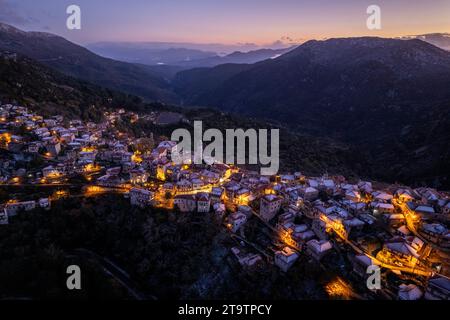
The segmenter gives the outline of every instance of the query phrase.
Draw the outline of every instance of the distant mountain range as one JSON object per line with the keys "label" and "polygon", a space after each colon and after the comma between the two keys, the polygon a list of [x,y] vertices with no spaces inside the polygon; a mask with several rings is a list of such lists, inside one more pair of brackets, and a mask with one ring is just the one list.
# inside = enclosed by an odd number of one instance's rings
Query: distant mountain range
{"label": "distant mountain range", "polygon": [[[114,43],[104,42],[91,44],[87,46],[92,51],[102,56],[122,61],[152,65],[168,65],[181,67],[183,69],[198,67],[213,67],[221,64],[230,63],[254,63],[279,56],[291,50],[293,48],[269,49],[263,49],[251,50],[247,52],[237,51],[225,55],[210,51],[205,51],[197,49],[178,47],[183,44],[164,44],[118,43]],[[188,47],[193,45],[186,44]]]}
{"label": "distant mountain range", "polygon": [[120,90],[152,100],[171,102],[177,101],[168,84],[158,71],[153,71],[151,67],[117,61],[99,56],[86,49],[58,36],[49,33],[31,32],[24,32],[9,25],[0,23],[0,50],[6,50],[24,55],[40,62],[67,75],[75,77],[116,90]]}
{"label": "distant mountain range", "polygon": [[261,49],[247,52],[243,52],[237,51],[225,56],[218,56],[210,57],[202,59],[187,61],[178,64],[185,69],[203,67],[213,67],[224,64],[253,64],[262,61],[277,58],[293,49],[293,48],[275,49]]}
{"label": "distant mountain range", "polygon": [[201,60],[217,56],[216,52],[204,51],[197,49],[192,49],[174,46],[175,47],[157,46],[146,46],[141,44],[125,43],[95,43],[93,44],[87,45],[87,48],[102,56],[122,61],[152,65],[164,64],[167,65],[180,65],[186,62],[194,60]]}

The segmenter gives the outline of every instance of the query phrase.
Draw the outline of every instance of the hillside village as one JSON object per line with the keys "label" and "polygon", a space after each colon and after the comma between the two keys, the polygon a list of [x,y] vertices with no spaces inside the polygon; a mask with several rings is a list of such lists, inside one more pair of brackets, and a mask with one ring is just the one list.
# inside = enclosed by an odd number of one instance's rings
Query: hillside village
{"label": "hillside village", "polygon": [[[396,287],[394,299],[450,299],[450,233],[448,228],[450,220],[450,198],[448,193],[425,187],[417,188],[366,181],[349,181],[344,176],[327,175],[312,177],[298,172],[281,174],[276,176],[261,176],[258,172],[228,164],[199,165],[191,164],[175,165],[171,160],[171,152],[177,143],[152,135],[136,138],[116,128],[118,119],[127,119],[131,125],[142,117],[156,124],[165,125],[170,117],[155,114],[143,115],[123,110],[106,111],[103,115],[104,121],[97,123],[66,119],[62,116],[45,117],[25,107],[7,104],[0,106],[0,188],[24,187],[45,188],[52,191],[46,198],[30,194],[28,199],[8,199],[2,206],[0,213],[0,227],[6,228],[21,211],[31,211],[37,207],[50,208],[53,202],[68,197],[89,197],[110,192],[128,198],[131,205],[143,207],[151,206],[186,214],[213,214],[239,245],[230,249],[243,270],[250,272],[269,263],[278,266],[281,272],[288,272],[303,254],[320,263],[337,252],[347,252],[350,257],[352,279],[358,279],[362,282],[370,276],[366,271],[370,265],[380,265],[383,275],[382,280],[389,288]],[[330,295],[347,290],[340,281],[330,285]],[[257,235],[246,233],[246,227],[256,223],[260,231]],[[71,186],[80,187],[79,193],[69,190]],[[391,284],[393,274],[395,285]]]}

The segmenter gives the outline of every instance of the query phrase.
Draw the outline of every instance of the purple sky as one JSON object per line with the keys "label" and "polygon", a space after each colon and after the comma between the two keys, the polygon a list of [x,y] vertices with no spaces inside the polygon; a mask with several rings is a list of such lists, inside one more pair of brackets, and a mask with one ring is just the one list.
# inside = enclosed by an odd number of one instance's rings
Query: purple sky
{"label": "purple sky", "polygon": [[[309,39],[368,35],[388,37],[435,32],[450,32],[450,0],[385,0],[381,1],[369,0],[200,0],[18,0],[0,0],[0,21],[9,23],[26,30],[35,30],[52,32],[82,44],[99,41],[160,41],[210,43],[247,43],[268,44],[280,40],[297,43]],[[70,31],[65,28],[66,7],[71,4],[80,5],[82,12],[82,30]],[[378,31],[371,31],[366,28],[366,7],[371,4],[378,4],[382,10],[382,29]]]}

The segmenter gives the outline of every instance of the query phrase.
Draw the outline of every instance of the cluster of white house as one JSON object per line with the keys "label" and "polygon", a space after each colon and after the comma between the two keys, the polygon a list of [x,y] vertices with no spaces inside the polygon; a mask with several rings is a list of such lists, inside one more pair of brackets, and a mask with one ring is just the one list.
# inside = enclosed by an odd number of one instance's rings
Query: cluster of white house
{"label": "cluster of white house", "polygon": [[35,200],[23,201],[11,201],[5,204],[0,212],[0,224],[8,224],[9,218],[17,215],[21,211],[30,211],[39,207],[48,210],[51,206],[51,202],[49,198],[42,198],[36,201]]}
{"label": "cluster of white house", "polygon": [[[430,188],[413,188],[389,186],[376,190],[369,181],[364,181],[354,184],[349,183],[341,176],[311,178],[298,173],[271,177],[261,176],[256,172],[233,168],[221,164],[216,166],[175,166],[171,164],[169,150],[171,146],[167,141],[153,152],[163,155],[163,162],[156,161],[158,167],[156,175],[165,180],[154,193],[142,188],[135,188],[130,191],[131,204],[144,206],[154,204],[155,193],[164,192],[174,201],[174,205],[182,212],[218,212],[228,229],[234,233],[239,233],[254,214],[275,228],[279,237],[287,244],[274,254],[274,263],[284,271],[288,271],[299,257],[299,252],[305,252],[315,259],[320,260],[333,250],[333,245],[329,238],[328,227],[323,217],[341,227],[346,236],[355,238],[369,251],[378,253],[377,258],[388,259],[400,265],[411,266],[419,263],[419,257],[425,250],[425,243],[409,231],[404,212],[400,210],[399,203],[403,204],[412,215],[416,215],[418,231],[422,237],[444,248],[449,248],[450,236],[447,226],[450,216],[450,201],[447,195]],[[232,251],[241,265],[247,268],[259,266],[263,260],[262,256],[235,246]],[[383,243],[371,243],[363,236],[377,231],[376,226],[380,223],[392,232],[387,236]],[[367,266],[371,264],[365,255],[354,255],[354,272],[365,277]],[[398,296],[416,298],[418,288],[404,285]]]}
{"label": "cluster of white house", "polygon": [[[98,124],[76,120],[67,121],[61,116],[44,118],[20,106],[2,105],[0,109],[0,147],[9,150],[15,156],[1,159],[0,174],[1,181],[14,183],[25,179],[30,182],[43,183],[58,181],[73,174],[83,174],[100,173],[94,180],[98,185],[108,187],[129,186],[129,196],[132,206],[163,206],[169,203],[183,213],[193,212],[204,213],[213,212],[222,219],[230,232],[244,234],[245,226],[254,215],[276,231],[276,235],[284,243],[274,255],[274,263],[286,273],[299,257],[299,252],[305,252],[318,261],[334,250],[327,229],[331,223],[347,237],[357,239],[368,251],[378,252],[377,257],[393,260],[400,264],[415,266],[427,245],[408,229],[407,216],[413,217],[421,238],[443,248],[450,248],[450,233],[446,226],[450,220],[450,200],[447,194],[428,188],[415,188],[389,186],[374,188],[371,182],[365,181],[350,183],[342,176],[307,177],[299,172],[276,176],[262,176],[257,172],[246,170],[220,163],[209,165],[175,165],[171,160],[171,152],[176,143],[171,141],[162,141],[150,152],[130,152],[130,146],[141,142],[115,130],[115,123],[125,114],[124,110],[105,113],[106,122]],[[39,207],[50,208],[50,199],[41,199],[37,201],[11,201],[5,204],[0,217],[0,224],[8,223],[8,218],[23,210],[27,211]],[[241,264],[247,267],[260,265],[263,260],[259,254],[247,253],[242,248],[234,247],[233,253]],[[392,232],[381,244],[369,242],[366,236],[381,223]],[[45,165],[33,172],[17,167],[18,163],[33,160],[37,155],[45,159]],[[358,275],[370,263],[365,256],[354,256],[354,270]],[[428,297],[438,296],[444,280],[436,280],[429,285],[434,291],[427,292]],[[402,297],[417,296],[417,289],[406,285],[402,290]],[[127,114],[133,123],[139,118],[136,114]],[[26,132],[21,135],[12,133],[20,132],[19,128],[24,128]]]}

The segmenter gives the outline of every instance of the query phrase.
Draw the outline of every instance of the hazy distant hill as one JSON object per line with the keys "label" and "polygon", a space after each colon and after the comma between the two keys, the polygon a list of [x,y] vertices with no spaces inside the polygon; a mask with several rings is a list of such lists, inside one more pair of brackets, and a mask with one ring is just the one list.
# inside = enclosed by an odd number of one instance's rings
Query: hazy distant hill
{"label": "hazy distant hill", "polygon": [[149,68],[144,68],[138,65],[121,62],[101,57],[80,46],[70,42],[63,38],[52,34],[36,32],[25,32],[8,25],[0,23],[0,49],[18,53],[27,56],[66,74],[72,76],[116,90],[120,90],[137,95],[141,96],[150,100],[177,101],[174,95],[171,91],[168,84],[158,72],[154,72]]}
{"label": "hazy distant hill", "polygon": [[187,61],[197,60],[201,60],[212,57],[216,57],[216,52],[205,51],[180,47],[161,48],[157,47],[154,48],[137,43],[116,43],[100,42],[87,45],[87,48],[100,55],[106,57],[122,61],[144,64],[151,65],[165,64],[168,65],[179,65]]}
{"label": "hazy distant hill", "polygon": [[348,38],[323,41],[310,41],[276,59],[264,61],[253,65],[224,65],[209,69],[188,70],[178,74],[175,83],[186,104],[214,106],[222,110],[279,121],[301,131],[329,137],[357,145],[363,151],[371,151],[375,167],[379,165],[379,177],[420,182],[422,178],[428,181],[437,179],[442,183],[448,184],[449,166],[450,116],[450,53],[420,40],[401,40],[374,38]]}
{"label": "hazy distant hill", "polygon": [[[210,51],[182,47],[183,44],[163,44],[130,43],[98,42],[100,43],[89,44],[87,48],[100,55],[110,58],[122,61],[144,64],[152,66],[161,65],[177,66],[181,69],[187,69],[201,67],[213,67],[221,64],[236,63],[248,63],[250,64],[279,56],[289,51],[294,48],[272,49],[261,49],[246,51],[248,52],[236,51],[225,55]],[[164,75],[171,75],[169,73]],[[184,45],[189,46],[189,44]]]}
{"label": "hazy distant hill", "polygon": [[224,64],[253,64],[262,61],[276,58],[288,52],[294,48],[286,48],[284,49],[261,49],[247,52],[243,52],[237,51],[225,56],[218,56],[210,57],[203,59],[184,61],[178,64],[179,65],[185,68],[193,68],[208,67],[212,67]]}

